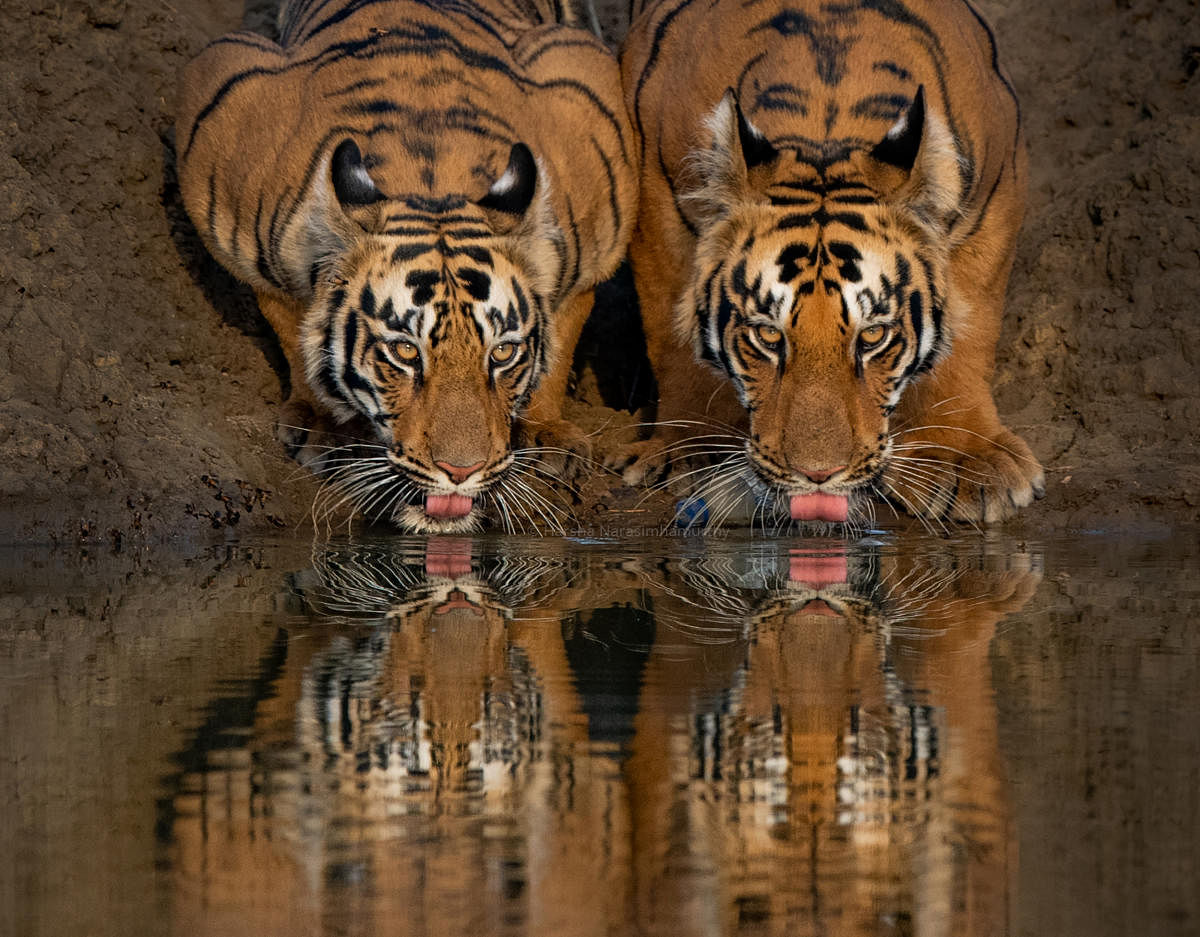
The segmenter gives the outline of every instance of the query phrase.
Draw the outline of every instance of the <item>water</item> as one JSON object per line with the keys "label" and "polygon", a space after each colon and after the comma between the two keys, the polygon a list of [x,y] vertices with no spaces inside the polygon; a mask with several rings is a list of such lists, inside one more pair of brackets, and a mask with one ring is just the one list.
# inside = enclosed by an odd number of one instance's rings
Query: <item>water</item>
{"label": "water", "polygon": [[955,541],[880,538],[847,545],[836,541],[661,538],[634,543],[493,539],[393,540],[228,547],[182,560],[0,553],[0,933],[18,935],[808,935],[1193,935],[1200,932],[1200,595],[1196,538],[1115,543],[1098,536],[1044,544],[974,536]]}

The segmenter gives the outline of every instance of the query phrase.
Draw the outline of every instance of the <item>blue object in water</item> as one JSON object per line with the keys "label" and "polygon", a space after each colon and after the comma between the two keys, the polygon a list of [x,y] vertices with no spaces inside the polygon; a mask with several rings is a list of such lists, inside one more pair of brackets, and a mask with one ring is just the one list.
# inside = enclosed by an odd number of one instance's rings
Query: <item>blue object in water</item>
{"label": "blue object in water", "polygon": [[676,506],[676,525],[682,527],[702,527],[708,524],[709,514],[707,505],[704,499],[699,497],[693,497],[679,501]]}

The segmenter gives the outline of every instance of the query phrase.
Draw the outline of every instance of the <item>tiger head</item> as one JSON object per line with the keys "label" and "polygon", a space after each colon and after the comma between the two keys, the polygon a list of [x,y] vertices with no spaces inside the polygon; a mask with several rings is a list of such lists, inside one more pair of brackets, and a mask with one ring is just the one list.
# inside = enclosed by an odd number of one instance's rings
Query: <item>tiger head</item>
{"label": "tiger head", "polygon": [[731,90],[706,121],[713,142],[691,157],[692,184],[680,204],[698,236],[694,268],[677,310],[677,321],[701,359],[726,375],[750,417],[746,454],[752,487],[777,499],[795,520],[847,521],[853,500],[878,480],[889,456],[889,418],[911,380],[938,361],[949,341],[943,317],[948,256],[947,230],[959,196],[959,162],[949,133],[938,120],[926,114],[923,88],[883,141],[817,154],[805,143],[796,150],[772,143],[747,120]]}
{"label": "tiger head", "polygon": [[560,234],[550,218],[545,184],[530,150],[519,142],[512,147],[507,167],[473,198],[469,194],[428,197],[381,192],[357,143],[347,138],[332,151],[314,215],[327,244],[311,265],[312,299],[301,331],[308,382],[338,419],[364,418],[378,438],[378,448],[331,471],[368,511],[417,532],[453,532],[477,528],[482,516],[481,503],[513,465],[513,420],[548,365],[547,317],[558,272]]}

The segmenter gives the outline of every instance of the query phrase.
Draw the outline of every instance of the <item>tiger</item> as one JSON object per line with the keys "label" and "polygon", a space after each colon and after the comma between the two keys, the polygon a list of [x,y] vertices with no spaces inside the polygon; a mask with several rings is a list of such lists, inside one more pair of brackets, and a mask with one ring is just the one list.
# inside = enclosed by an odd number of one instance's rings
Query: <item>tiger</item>
{"label": "tiger", "polygon": [[[286,0],[279,11],[278,42],[250,32],[231,32],[208,45],[181,74],[176,129],[178,172],[183,203],[208,250],[237,278],[252,288],[292,370],[292,390],[276,429],[291,454],[332,481],[361,512],[416,533],[472,531],[497,518],[510,527],[549,518],[558,506],[531,488],[530,475],[552,474],[539,454],[587,455],[589,441],[561,414],[573,349],[592,304],[592,288],[623,260],[636,209],[636,153],[615,55],[557,0]],[[360,435],[353,445],[320,448],[313,427],[351,423]]]}
{"label": "tiger", "polygon": [[768,519],[800,524],[872,522],[876,494],[931,528],[1002,521],[1044,494],[1044,472],[1026,442],[1001,422],[990,387],[1005,295],[1024,207],[1027,161],[1017,94],[998,60],[993,33],[965,0],[652,0],[639,7],[621,53],[621,69],[642,163],[640,207],[630,251],[650,356],[660,391],[654,434],[613,453],[608,460],[633,485],[669,474],[673,463],[700,452],[717,464],[707,479],[722,498],[743,497]]}
{"label": "tiger", "polygon": [[[656,644],[641,674],[638,726],[627,767],[639,882],[634,893],[656,896],[654,933],[891,934],[881,921],[922,920],[920,932],[971,935],[1004,933],[1014,863],[1012,810],[999,734],[991,651],[1000,620],[1028,605],[1042,580],[1040,556],[1027,554],[931,554],[832,539],[722,543],[697,556],[663,564],[663,588],[655,596]],[[688,620],[697,631],[688,640],[670,619]]]}

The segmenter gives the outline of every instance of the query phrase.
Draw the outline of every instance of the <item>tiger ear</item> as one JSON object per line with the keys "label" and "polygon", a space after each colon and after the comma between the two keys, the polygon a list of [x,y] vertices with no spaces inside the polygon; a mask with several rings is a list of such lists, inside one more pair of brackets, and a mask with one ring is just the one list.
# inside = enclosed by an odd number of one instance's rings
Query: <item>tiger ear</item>
{"label": "tiger ear", "polygon": [[962,186],[960,170],[961,160],[953,136],[945,125],[927,109],[924,85],[918,89],[911,103],[881,141],[865,154],[863,170],[869,184],[894,202],[904,205],[926,223],[941,228],[946,227],[958,208]]}
{"label": "tiger ear", "polygon": [[690,153],[681,172],[684,193],[679,198],[679,208],[696,231],[700,231],[728,215],[737,205],[757,199],[779,157],[779,151],[745,115],[735,91],[730,87],[703,123],[708,137],[704,145]]}
{"label": "tiger ear", "polygon": [[549,180],[526,144],[518,142],[511,147],[506,168],[477,203],[483,209],[493,232],[505,238],[508,252],[530,278],[530,285],[539,295],[546,296],[553,292],[560,276],[563,251],[563,235],[556,222],[549,194]]}
{"label": "tiger ear", "polygon": [[527,145],[518,141],[512,147],[506,169],[477,204],[486,210],[511,216],[515,218],[524,214],[532,201],[537,188],[538,174],[536,161]]}
{"label": "tiger ear", "polygon": [[749,122],[740,106],[740,102],[735,92],[730,88],[724,97],[723,102],[731,100],[736,116],[738,132],[738,140],[742,160],[748,172],[775,162],[778,158],[779,152],[766,138],[759,129]]}
{"label": "tiger ear", "polygon": [[905,173],[911,173],[916,162],[924,134],[925,122],[925,94],[923,84],[918,90],[907,110],[892,127],[882,141],[873,148],[869,155],[874,160],[900,170]]}
{"label": "tiger ear", "polygon": [[[379,224],[382,216],[381,204],[387,197],[379,190],[369,173],[363,156],[356,142],[348,137],[335,148],[330,165],[330,177],[335,196],[345,219],[365,231],[375,231]],[[334,222],[338,228],[345,228],[344,222]],[[348,231],[354,232],[356,228],[352,227]]]}
{"label": "tiger ear", "polygon": [[385,198],[371,178],[364,164],[361,152],[355,141],[349,138],[342,141],[335,150],[331,162],[331,175],[336,197],[344,209],[349,210],[370,205]]}

